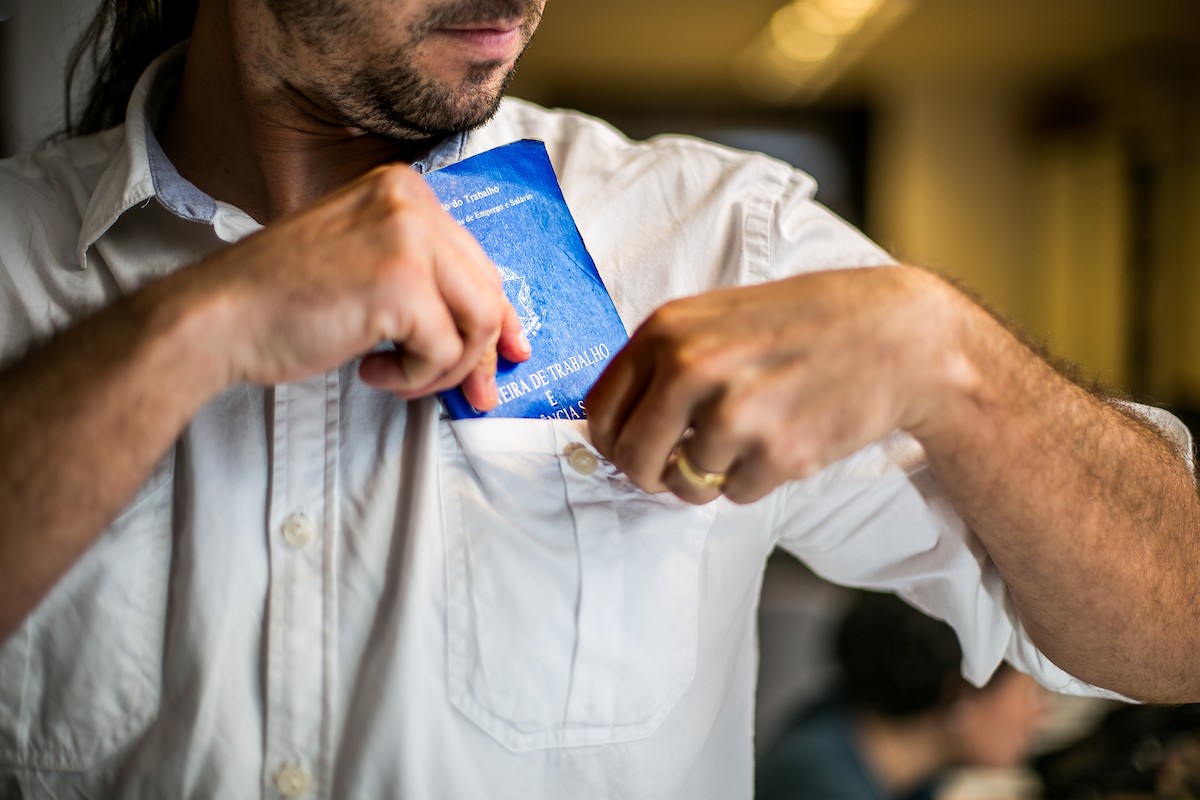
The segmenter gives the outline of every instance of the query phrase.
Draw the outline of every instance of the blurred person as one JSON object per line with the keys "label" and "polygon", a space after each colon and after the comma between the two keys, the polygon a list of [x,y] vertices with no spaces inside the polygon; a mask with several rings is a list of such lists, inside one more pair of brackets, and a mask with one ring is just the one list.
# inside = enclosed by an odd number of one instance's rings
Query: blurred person
{"label": "blurred person", "polygon": [[[893,589],[956,627],[967,678],[982,683],[1005,658],[1057,689],[1180,700],[1200,694],[1195,625],[1200,519],[1187,436],[1173,419],[1097,398],[1065,378],[960,289],[892,258],[813,201],[813,180],[776,160],[677,137],[636,144],[597,120],[501,97],[546,5],[540,0],[104,0],[89,39],[99,74],[74,137],[0,167],[0,788],[0,796],[238,797],[745,797],[751,792],[755,608],[764,559],[778,543],[838,582]],[[434,395],[457,385],[478,409],[495,408],[497,357],[520,362],[532,352],[494,266],[435,198],[419,174],[527,137],[542,140],[630,338],[587,397],[589,421],[447,419]]]}
{"label": "blurred person", "polygon": [[919,612],[892,594],[862,593],[838,627],[834,646],[839,677],[837,695],[806,710],[763,756],[757,770],[755,797],[759,800],[891,800],[933,798],[946,768],[965,766],[1012,767],[1022,763],[1047,710],[1048,699],[1031,677],[1002,664],[984,687],[976,688],[960,677],[962,652],[952,628]]}

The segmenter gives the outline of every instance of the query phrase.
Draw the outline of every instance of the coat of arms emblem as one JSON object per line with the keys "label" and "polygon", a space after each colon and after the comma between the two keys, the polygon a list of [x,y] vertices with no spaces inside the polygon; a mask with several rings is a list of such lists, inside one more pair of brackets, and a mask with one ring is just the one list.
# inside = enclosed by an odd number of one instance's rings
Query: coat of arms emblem
{"label": "coat of arms emblem", "polygon": [[[506,267],[498,265],[506,294],[512,301],[522,325],[522,331],[528,339],[534,339],[541,326],[540,318],[533,303],[531,290],[524,277]],[[515,282],[516,286],[509,286]]]}

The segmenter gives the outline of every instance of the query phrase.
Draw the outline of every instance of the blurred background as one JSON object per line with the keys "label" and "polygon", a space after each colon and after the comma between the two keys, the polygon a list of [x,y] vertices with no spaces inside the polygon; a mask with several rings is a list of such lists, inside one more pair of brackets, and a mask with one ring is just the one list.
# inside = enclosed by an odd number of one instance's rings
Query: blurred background
{"label": "blurred background", "polygon": [[[774,155],[812,173],[821,185],[817,198],[902,258],[957,276],[992,305],[1107,386],[1172,410],[1196,430],[1200,398],[1200,74],[1200,0],[622,0],[550,2],[542,27],[520,68],[512,93],[546,105],[572,107],[603,117],[634,137],[683,132]],[[767,571],[760,623],[762,654],[758,747],[769,747],[794,714],[836,682],[827,641],[848,601],[843,590],[821,583],[791,558],[776,556]],[[33,146],[62,125],[62,64],[95,0],[0,0],[0,156]],[[1047,752],[1093,730],[1098,734],[1048,768],[1064,788],[1056,796],[1109,794],[1071,778],[1105,769],[1143,777],[1137,792],[1189,798],[1196,789],[1155,790],[1181,729],[1195,742],[1195,716],[1138,717],[1098,728],[1107,706],[1064,700],[1055,705],[1037,747]],[[981,773],[946,790],[958,798],[1034,796],[1046,779],[1046,769]]]}
{"label": "blurred background", "polygon": [[900,257],[951,273],[1104,383],[1182,412],[1200,407],[1200,117],[1200,2],[1191,0],[743,0],[609,0],[550,4],[536,42],[522,64],[514,93],[545,104],[574,107],[603,116],[635,136],[678,130],[777,155],[814,174],[821,186],[818,197]]}

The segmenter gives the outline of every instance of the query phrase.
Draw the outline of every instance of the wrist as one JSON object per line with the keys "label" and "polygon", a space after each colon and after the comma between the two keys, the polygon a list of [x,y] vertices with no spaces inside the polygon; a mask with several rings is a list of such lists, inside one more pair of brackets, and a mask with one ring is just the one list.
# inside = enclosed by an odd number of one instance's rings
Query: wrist
{"label": "wrist", "polygon": [[989,312],[947,281],[925,270],[906,267],[916,298],[912,311],[920,344],[909,351],[911,357],[905,367],[905,374],[910,376],[910,403],[900,426],[926,445],[944,439],[952,441],[961,435],[966,426],[974,425],[979,415],[989,415],[999,410],[1003,400],[996,388],[1005,382],[1003,375],[1012,356],[1012,346],[1017,344],[1011,334]]}
{"label": "wrist", "polygon": [[179,390],[194,393],[197,407],[238,380],[233,360],[236,314],[235,304],[230,292],[215,282],[208,280],[194,268],[189,268],[143,289],[131,300],[148,358],[166,375],[171,375]]}

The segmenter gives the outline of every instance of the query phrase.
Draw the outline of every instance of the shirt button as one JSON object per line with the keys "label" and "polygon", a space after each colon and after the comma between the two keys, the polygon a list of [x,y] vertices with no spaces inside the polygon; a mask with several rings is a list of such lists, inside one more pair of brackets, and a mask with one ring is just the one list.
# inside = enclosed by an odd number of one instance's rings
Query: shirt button
{"label": "shirt button", "polygon": [[311,778],[307,771],[300,766],[288,765],[281,768],[275,777],[276,788],[287,798],[297,798],[307,794],[311,787]]}
{"label": "shirt button", "polygon": [[568,457],[568,462],[575,471],[583,475],[591,475],[598,469],[598,456],[585,446],[576,443],[567,447],[565,451]]}
{"label": "shirt button", "polygon": [[303,548],[315,537],[315,529],[312,523],[302,515],[293,515],[284,522],[283,529],[283,536],[289,544],[297,548]]}

